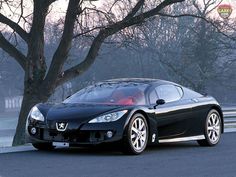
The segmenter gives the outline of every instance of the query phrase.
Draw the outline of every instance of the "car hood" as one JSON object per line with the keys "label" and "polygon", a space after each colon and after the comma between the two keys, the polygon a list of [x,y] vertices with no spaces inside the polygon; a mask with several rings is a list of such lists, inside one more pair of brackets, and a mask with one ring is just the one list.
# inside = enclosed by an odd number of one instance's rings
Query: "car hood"
{"label": "car hood", "polygon": [[62,104],[50,105],[51,104],[43,105],[38,105],[38,107],[43,114],[46,118],[47,121],[51,121],[54,120],[58,121],[79,120],[83,122],[84,121],[88,121],[88,120],[96,117],[107,112],[121,108],[123,106],[109,105],[89,104],[78,104],[64,103],[60,103]]}
{"label": "car hood", "polygon": [[65,122],[63,123],[68,123],[68,129],[73,130],[75,130],[79,128],[82,124],[86,123],[92,119],[106,113],[107,112],[117,111],[122,109],[123,107],[124,106],[109,105],[89,104],[76,104],[66,103],[63,103],[54,105],[48,104],[43,104],[37,105],[37,106],[46,119],[46,123],[48,128],[51,129],[56,129],[56,123]]}

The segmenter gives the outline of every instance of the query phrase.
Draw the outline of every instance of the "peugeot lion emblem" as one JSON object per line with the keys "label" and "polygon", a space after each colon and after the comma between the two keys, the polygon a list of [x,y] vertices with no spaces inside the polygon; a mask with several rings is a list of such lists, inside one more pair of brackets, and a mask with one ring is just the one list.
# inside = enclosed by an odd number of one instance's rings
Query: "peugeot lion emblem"
{"label": "peugeot lion emblem", "polygon": [[68,125],[68,123],[62,122],[57,122],[56,125],[56,129],[59,131],[65,131]]}

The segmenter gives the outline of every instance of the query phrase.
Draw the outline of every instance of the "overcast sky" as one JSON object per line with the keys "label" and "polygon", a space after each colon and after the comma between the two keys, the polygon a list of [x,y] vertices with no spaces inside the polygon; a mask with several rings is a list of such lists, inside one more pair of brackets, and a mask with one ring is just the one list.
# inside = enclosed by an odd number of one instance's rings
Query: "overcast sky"
{"label": "overcast sky", "polygon": [[[60,17],[64,16],[67,8],[68,0],[56,0],[58,1],[54,2],[50,9],[51,9],[51,11],[47,18],[47,20],[52,21],[57,21]],[[235,18],[236,16],[236,0],[222,0],[222,1],[221,5],[222,4],[229,4],[231,5],[233,9],[233,14],[232,12],[231,18]],[[28,15],[28,14],[32,13],[32,0],[24,0],[24,7],[25,5],[24,11],[24,15]],[[17,17],[13,17],[10,12],[7,6],[2,7],[4,8],[0,8],[0,12],[4,14],[10,14],[7,16],[15,21],[19,20],[18,19]],[[103,3],[108,2],[104,0],[99,0],[95,2],[91,2],[95,5],[101,8]],[[216,8],[212,13],[213,16],[217,18],[220,18]],[[199,0],[199,2],[203,2],[204,0]],[[20,13],[20,7],[19,10],[16,12]],[[221,1],[221,0],[215,0],[219,2]],[[17,2],[21,2],[19,1],[14,1]],[[90,3],[88,2],[87,2],[85,3]],[[208,0],[205,0],[206,1]]]}

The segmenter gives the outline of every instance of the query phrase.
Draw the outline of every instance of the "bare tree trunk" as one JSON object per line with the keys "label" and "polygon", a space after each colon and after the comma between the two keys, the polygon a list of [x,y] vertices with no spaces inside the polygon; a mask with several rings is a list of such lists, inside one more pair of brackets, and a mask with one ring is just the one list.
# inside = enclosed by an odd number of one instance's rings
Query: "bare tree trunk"
{"label": "bare tree trunk", "polygon": [[33,102],[32,104],[30,99],[29,101],[28,98],[24,95],[22,103],[21,111],[20,112],[17,126],[16,131],[17,132],[14,137],[13,142],[12,146],[13,145],[14,146],[18,145],[25,144],[25,130],[26,120],[27,120],[26,118],[30,110],[33,105]]}
{"label": "bare tree trunk", "polygon": [[[56,0],[33,0],[33,20],[30,22],[31,26],[30,32],[25,31],[19,24],[6,17],[0,13],[0,22],[8,26],[22,38],[27,45],[27,54],[23,53],[17,48],[5,37],[0,30],[0,48],[1,48],[19,63],[24,70],[25,74],[25,82],[24,95],[15,136],[13,141],[13,145],[20,145],[25,143],[25,126],[28,114],[31,108],[36,104],[42,102],[46,102],[53,92],[54,92],[55,88],[76,77],[79,76],[87,70],[93,64],[104,41],[108,37],[128,27],[142,23],[149,18],[159,14],[160,11],[166,7],[176,3],[182,2],[185,0],[165,0],[160,3],[157,3],[153,8],[143,12],[144,0],[138,0],[134,7],[130,11],[123,19],[114,23],[109,23],[102,28],[98,24],[99,31],[97,35],[94,39],[87,54],[82,62],[64,71],[64,65],[69,55],[74,37],[74,27],[79,16],[83,17],[83,13],[88,13],[82,6],[83,0],[71,0],[68,2],[68,6],[65,17],[63,33],[59,44],[53,56],[49,68],[47,69],[45,54],[44,49],[45,40],[44,36],[46,19],[49,7]],[[92,32],[97,28],[87,31],[88,33]],[[83,32],[78,36],[87,34]],[[142,11],[141,14],[137,12]]]}
{"label": "bare tree trunk", "polygon": [[20,112],[17,126],[15,135],[13,141],[12,146],[22,145],[26,143],[25,134],[27,118],[30,111],[32,107],[41,102],[45,102],[48,100],[49,96],[44,95],[44,97],[41,97],[39,92],[36,91],[36,89],[30,88],[34,91],[32,92],[28,92],[29,87],[25,86],[24,91],[23,99]]}

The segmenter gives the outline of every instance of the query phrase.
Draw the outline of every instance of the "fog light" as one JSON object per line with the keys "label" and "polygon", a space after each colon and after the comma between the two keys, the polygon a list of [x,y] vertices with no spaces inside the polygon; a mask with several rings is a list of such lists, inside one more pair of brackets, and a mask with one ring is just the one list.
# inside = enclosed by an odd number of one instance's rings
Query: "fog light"
{"label": "fog light", "polygon": [[31,130],[30,130],[32,135],[35,135],[37,131],[35,127],[32,127]]}
{"label": "fog light", "polygon": [[111,131],[107,131],[106,135],[109,139],[110,138],[113,136],[113,132]]}

